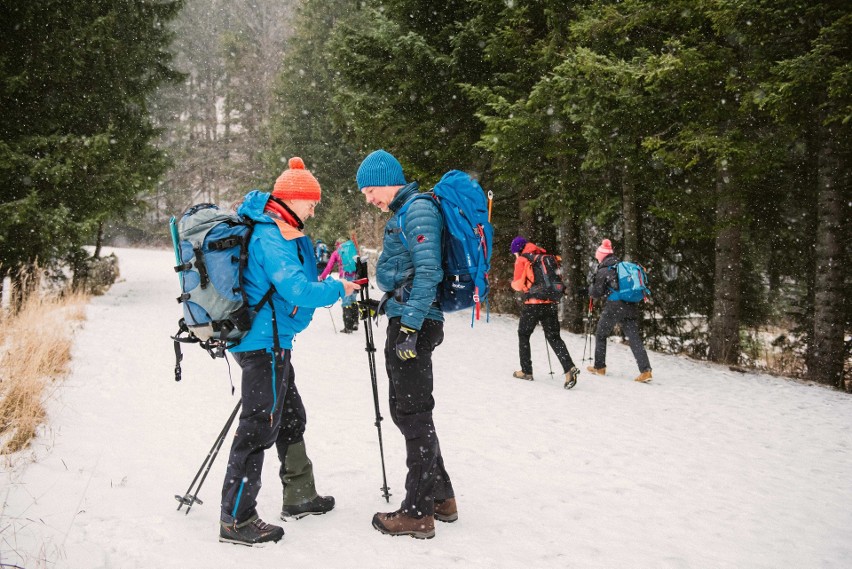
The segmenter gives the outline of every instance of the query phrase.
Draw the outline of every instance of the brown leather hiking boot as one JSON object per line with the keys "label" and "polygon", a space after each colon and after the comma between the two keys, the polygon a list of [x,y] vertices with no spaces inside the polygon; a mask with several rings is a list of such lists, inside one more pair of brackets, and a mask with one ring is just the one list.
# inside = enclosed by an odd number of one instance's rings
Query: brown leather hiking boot
{"label": "brown leather hiking boot", "polygon": [[606,372],[606,367],[601,368],[597,368],[593,366],[587,366],[587,371],[591,372],[592,374],[604,376]]}
{"label": "brown leather hiking boot", "polygon": [[522,379],[530,381],[533,381],[533,376],[532,374],[528,374],[522,371],[516,371],[512,374],[514,378]]}
{"label": "brown leather hiking boot", "polygon": [[435,501],[434,514],[435,519],[442,522],[451,523],[458,519],[458,512],[455,497],[440,501]]}
{"label": "brown leather hiking boot", "polygon": [[384,534],[395,536],[407,535],[419,539],[430,539],[435,536],[434,521],[434,516],[425,516],[421,518],[416,518],[409,516],[398,510],[398,511],[386,513],[376,513],[372,520],[373,527]]}
{"label": "brown leather hiking boot", "polygon": [[652,370],[649,369],[640,373],[640,375],[635,378],[636,383],[637,382],[643,382],[641,383],[649,382],[652,378]]}

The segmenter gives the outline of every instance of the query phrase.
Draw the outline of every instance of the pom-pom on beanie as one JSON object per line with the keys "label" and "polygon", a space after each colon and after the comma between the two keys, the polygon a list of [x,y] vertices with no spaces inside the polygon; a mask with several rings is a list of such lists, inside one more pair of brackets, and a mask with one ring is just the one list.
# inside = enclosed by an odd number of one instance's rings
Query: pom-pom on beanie
{"label": "pom-pom on beanie", "polygon": [[362,162],[357,171],[356,180],[359,190],[363,190],[366,187],[379,186],[377,187],[407,185],[402,167],[398,160],[392,155],[386,151],[381,149],[373,152],[366,157]]}
{"label": "pom-pom on beanie", "polygon": [[609,239],[603,239],[601,245],[597,249],[595,255],[596,261],[601,262],[609,255],[613,254],[613,250],[611,242]]}
{"label": "pom-pom on beanie", "polygon": [[519,253],[523,250],[528,241],[527,239],[521,236],[517,236],[511,241],[510,251],[512,254]]}
{"label": "pom-pom on beanie", "polygon": [[289,169],[283,171],[274,184],[272,195],[282,200],[296,200],[321,201],[321,188],[319,183],[309,170],[306,169],[304,162],[300,157],[294,157],[289,159],[288,163]]}

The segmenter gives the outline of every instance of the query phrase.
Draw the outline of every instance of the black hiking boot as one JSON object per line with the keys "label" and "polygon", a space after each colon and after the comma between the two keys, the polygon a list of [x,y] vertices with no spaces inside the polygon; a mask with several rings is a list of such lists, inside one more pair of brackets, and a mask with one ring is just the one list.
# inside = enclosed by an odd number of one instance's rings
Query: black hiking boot
{"label": "black hiking boot", "polygon": [[335,499],[331,496],[322,496],[318,495],[310,501],[295,505],[288,505],[286,504],[282,506],[281,519],[285,521],[297,520],[309,515],[322,515],[332,510],[335,505]]}
{"label": "black hiking boot", "polygon": [[565,379],[564,388],[569,389],[573,388],[576,384],[580,371],[577,367],[573,367],[565,373]]}
{"label": "black hiking boot", "polygon": [[219,541],[225,543],[229,543],[253,547],[263,547],[271,542],[274,543],[282,539],[284,535],[283,527],[267,524],[256,515],[247,521],[239,524],[234,523],[228,524],[220,523],[220,530]]}

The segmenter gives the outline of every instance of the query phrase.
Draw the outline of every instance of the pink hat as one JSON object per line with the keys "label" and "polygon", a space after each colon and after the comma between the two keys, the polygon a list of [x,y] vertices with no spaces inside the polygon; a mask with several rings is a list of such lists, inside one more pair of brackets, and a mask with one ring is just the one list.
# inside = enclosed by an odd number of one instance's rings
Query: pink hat
{"label": "pink hat", "polygon": [[609,255],[613,254],[613,250],[611,242],[609,239],[603,239],[601,245],[597,249],[595,255],[596,261],[601,262]]}

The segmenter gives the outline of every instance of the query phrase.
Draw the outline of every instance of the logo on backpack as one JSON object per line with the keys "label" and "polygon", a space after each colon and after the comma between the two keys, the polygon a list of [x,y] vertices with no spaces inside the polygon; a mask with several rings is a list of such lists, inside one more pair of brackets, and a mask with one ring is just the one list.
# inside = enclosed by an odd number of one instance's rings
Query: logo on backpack
{"label": "logo on backpack", "polygon": [[547,254],[533,254],[529,253],[521,255],[530,261],[533,271],[533,283],[524,297],[529,298],[558,302],[565,293],[565,286],[561,276],[561,270],[559,266],[557,258],[553,255]]}
{"label": "logo on backpack", "polygon": [[198,343],[208,351],[212,357],[224,357],[225,349],[234,346],[248,333],[257,310],[271,298],[272,288],[255,307],[249,306],[242,282],[242,276],[248,260],[248,244],[253,228],[252,221],[236,214],[224,212],[214,204],[204,203],[193,206],[182,215],[179,222],[172,216],[170,226],[177,264],[174,268],[179,276],[181,294],[177,301],[183,305],[183,317],[179,322],[180,331],[174,336],[177,361],[176,380],[180,379],[180,355],[178,342]]}
{"label": "logo on backpack", "polygon": [[338,253],[340,257],[344,273],[355,273],[357,268],[356,260],[358,256],[357,250],[352,240],[347,240],[341,244],[338,250]]}
{"label": "logo on backpack", "polygon": [[[493,228],[489,220],[488,199],[477,181],[464,172],[453,170],[445,174],[431,192],[421,194],[408,201],[398,213],[399,228],[402,229],[405,211],[416,198],[432,198],[437,202],[443,218],[442,261],[444,280],[438,286],[437,300],[442,311],[450,312],[473,307],[478,319],[480,303],[487,301],[490,288],[488,280],[493,238]],[[406,246],[404,234],[400,230],[400,236]]]}
{"label": "logo on backpack", "polygon": [[627,261],[621,261],[612,268],[617,271],[618,285],[618,289],[610,293],[608,299],[637,303],[642,301],[650,295],[650,291],[647,285],[648,281],[646,271],[641,265]]}

